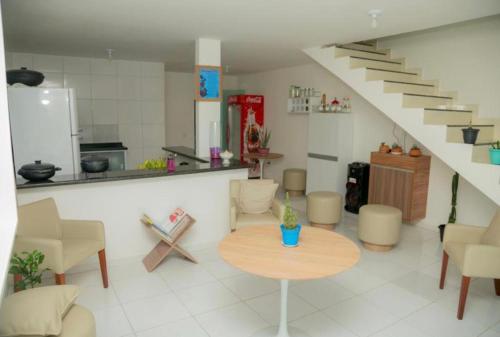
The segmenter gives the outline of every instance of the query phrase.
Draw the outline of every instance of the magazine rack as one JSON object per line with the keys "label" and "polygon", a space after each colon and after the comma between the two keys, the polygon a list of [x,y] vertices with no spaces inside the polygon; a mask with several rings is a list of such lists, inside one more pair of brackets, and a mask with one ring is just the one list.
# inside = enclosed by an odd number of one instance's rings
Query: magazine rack
{"label": "magazine rack", "polygon": [[152,225],[141,220],[154,234],[160,238],[160,240],[156,246],[143,258],[143,263],[148,272],[153,271],[172,251],[176,251],[186,258],[194,263],[197,263],[196,259],[178,244],[178,242],[192,225],[196,222],[191,216],[187,215],[186,216],[181,226],[174,237],[169,237],[153,226]]}

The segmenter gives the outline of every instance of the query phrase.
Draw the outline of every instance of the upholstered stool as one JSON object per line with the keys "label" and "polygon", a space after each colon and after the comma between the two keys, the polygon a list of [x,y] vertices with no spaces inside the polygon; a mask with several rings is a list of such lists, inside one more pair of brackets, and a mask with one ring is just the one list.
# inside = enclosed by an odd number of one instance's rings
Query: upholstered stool
{"label": "upholstered stool", "polygon": [[358,238],[362,241],[365,248],[374,251],[389,251],[399,242],[402,219],[402,212],[397,208],[389,206],[374,204],[361,206],[359,213],[358,230]]}
{"label": "upholstered stool", "polygon": [[286,192],[288,192],[290,196],[299,196],[305,194],[306,184],[306,170],[302,169],[294,168],[285,169],[283,175],[283,186]]}
{"label": "upholstered stool", "polygon": [[312,192],[307,195],[307,216],[311,225],[328,229],[334,229],[335,224],[339,222],[341,217],[342,203],[342,198],[340,194],[334,192],[322,191],[318,191],[316,192]]}

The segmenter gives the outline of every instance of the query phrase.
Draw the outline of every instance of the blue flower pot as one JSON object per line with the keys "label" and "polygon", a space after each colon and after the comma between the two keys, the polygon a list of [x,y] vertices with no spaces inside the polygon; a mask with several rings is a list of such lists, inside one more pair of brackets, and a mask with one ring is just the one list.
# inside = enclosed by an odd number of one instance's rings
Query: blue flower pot
{"label": "blue flower pot", "polygon": [[299,236],[301,228],[301,224],[297,224],[297,227],[293,229],[287,229],[282,223],[280,226],[282,234],[282,244],[286,247],[294,247],[298,246]]}
{"label": "blue flower pot", "polygon": [[490,148],[489,151],[490,161],[491,163],[496,165],[500,165],[500,149],[496,149]]}

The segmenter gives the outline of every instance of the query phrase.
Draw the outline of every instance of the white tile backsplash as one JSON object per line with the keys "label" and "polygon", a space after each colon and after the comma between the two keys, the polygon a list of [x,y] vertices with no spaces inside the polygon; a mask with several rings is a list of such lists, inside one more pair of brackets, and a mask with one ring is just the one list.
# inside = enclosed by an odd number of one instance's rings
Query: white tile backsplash
{"label": "white tile backsplash", "polygon": [[121,60],[113,60],[93,58],[8,52],[5,56],[8,69],[13,69],[23,67],[43,72],[46,78],[41,87],[57,87],[74,88],[76,93],[79,124],[82,143],[101,142],[113,142],[120,141],[128,147],[127,156],[127,163],[129,168],[133,169],[145,159],[157,158],[165,155],[161,147],[165,145],[164,63]]}
{"label": "white tile backsplash", "polygon": [[117,106],[118,114],[118,118],[119,124],[128,124],[141,125],[142,123],[141,102],[136,100],[119,100]]}
{"label": "white tile backsplash", "polygon": [[44,80],[40,86],[40,87],[53,88],[60,88],[64,86],[64,81],[63,74],[61,73],[53,72],[55,73],[49,72],[44,72]]}
{"label": "white tile backsplash", "polygon": [[164,101],[141,101],[142,120],[143,124],[160,124],[164,125],[165,119],[165,114]]}
{"label": "white tile backsplash", "polygon": [[117,61],[105,59],[91,59],[91,73],[94,74],[112,75],[116,75],[117,73]]}
{"label": "white tile backsplash", "polygon": [[63,72],[63,60],[62,56],[46,55],[39,55],[35,54],[33,57],[33,68],[43,73],[48,72]]}
{"label": "white tile backsplash", "polygon": [[12,56],[12,68],[17,69],[22,68],[20,67],[25,67],[29,69],[33,69],[33,54],[19,53],[13,53]]}
{"label": "white tile backsplash", "polygon": [[87,98],[91,98],[91,80],[90,75],[86,74],[64,74],[64,88],[74,88],[75,90],[76,97],[82,99]]}
{"label": "white tile backsplash", "polygon": [[101,125],[118,124],[118,119],[116,101],[108,99],[104,99],[100,100],[93,100],[92,109],[92,117],[94,125]]}
{"label": "white tile backsplash", "polygon": [[76,57],[64,57],[63,60],[63,70],[65,73],[82,74],[89,74],[90,72],[90,59],[88,58]]}
{"label": "white tile backsplash", "polygon": [[135,100],[140,98],[141,94],[141,81],[140,77],[119,75],[117,79],[117,83],[118,97],[120,99]]}
{"label": "white tile backsplash", "polygon": [[116,92],[117,94],[117,80],[116,76],[106,75],[92,75],[91,81],[92,93],[92,99],[116,99],[117,97]]}
{"label": "white tile backsplash", "polygon": [[144,100],[163,100],[164,96],[164,78],[142,77],[142,87],[141,98]]}

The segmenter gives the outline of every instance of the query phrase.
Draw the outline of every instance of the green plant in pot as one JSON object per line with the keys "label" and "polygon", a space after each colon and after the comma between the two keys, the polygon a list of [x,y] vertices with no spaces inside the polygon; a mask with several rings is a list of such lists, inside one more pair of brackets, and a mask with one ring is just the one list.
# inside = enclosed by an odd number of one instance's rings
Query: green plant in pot
{"label": "green plant in pot", "polygon": [[[451,204],[451,208],[447,224],[451,224],[456,222],[456,214],[457,196],[459,180],[459,175],[456,171],[452,178],[451,190],[452,192]],[[446,224],[442,224],[440,225],[439,226],[440,234],[440,238],[441,242],[443,241]]]}
{"label": "green plant in pot", "polygon": [[288,193],[286,193],[285,210],[283,218],[283,224],[281,224],[282,240],[282,244],[286,247],[294,247],[298,246],[300,232],[301,228],[301,224],[297,224],[297,217],[296,213],[292,209]]}
{"label": "green plant in pot", "polygon": [[260,146],[258,150],[259,153],[265,155],[269,154],[270,149],[269,148],[269,144],[271,136],[271,131],[268,131],[267,128],[263,131],[261,131],[259,136],[260,138]]}
{"label": "green plant in pot", "polygon": [[497,142],[492,143],[489,149],[489,152],[490,162],[495,165],[500,165],[500,140],[495,141]]}
{"label": "green plant in pot", "polygon": [[15,291],[23,290],[34,287],[42,282],[42,275],[44,271],[49,270],[48,268],[42,269],[39,268],[44,260],[45,256],[42,252],[35,250],[31,252],[22,251],[21,256],[14,254],[10,261],[9,275],[10,274],[14,275],[15,282],[14,287]]}
{"label": "green plant in pot", "polygon": [[479,133],[480,129],[473,128],[471,122],[469,122],[469,124],[467,128],[463,128],[462,130],[463,134],[463,140],[465,144],[475,144]]}

